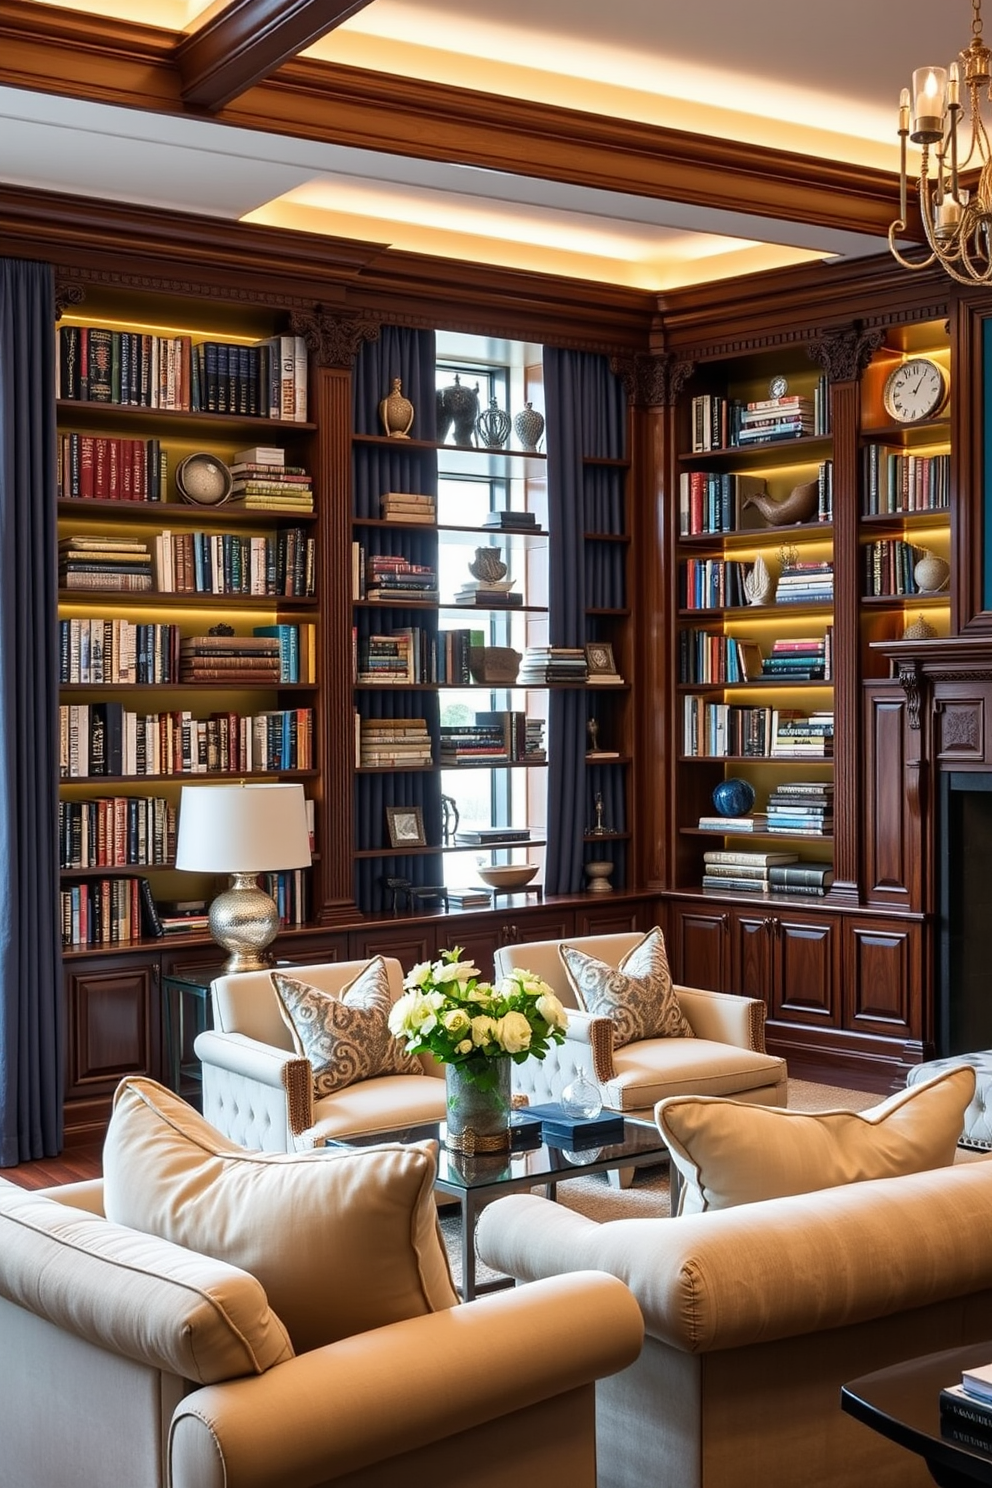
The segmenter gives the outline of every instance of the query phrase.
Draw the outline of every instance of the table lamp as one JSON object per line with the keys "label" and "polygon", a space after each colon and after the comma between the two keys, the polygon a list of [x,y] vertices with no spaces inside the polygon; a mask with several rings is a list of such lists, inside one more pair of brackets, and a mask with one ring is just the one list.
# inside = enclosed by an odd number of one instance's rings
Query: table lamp
{"label": "table lamp", "polygon": [[261,969],[272,963],[267,948],[278,932],[279,916],[275,901],[257,885],[258,873],[306,867],[312,862],[303,786],[295,783],[183,786],[180,801],[176,856],[176,869],[204,873],[230,873],[231,885],[211,902],[209,914],[210,929],[214,939],[230,953],[224,969],[227,973]]}

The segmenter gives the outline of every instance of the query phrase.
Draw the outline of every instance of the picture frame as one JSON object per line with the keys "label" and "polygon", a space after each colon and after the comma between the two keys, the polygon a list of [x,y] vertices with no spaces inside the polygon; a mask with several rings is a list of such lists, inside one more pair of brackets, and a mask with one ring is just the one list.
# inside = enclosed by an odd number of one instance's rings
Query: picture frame
{"label": "picture frame", "polygon": [[409,807],[387,806],[385,809],[390,845],[395,848],[426,846],[423,813],[419,807]]}
{"label": "picture frame", "polygon": [[613,652],[612,645],[604,642],[585,643],[585,650],[587,669],[590,676],[616,676],[617,672]]}

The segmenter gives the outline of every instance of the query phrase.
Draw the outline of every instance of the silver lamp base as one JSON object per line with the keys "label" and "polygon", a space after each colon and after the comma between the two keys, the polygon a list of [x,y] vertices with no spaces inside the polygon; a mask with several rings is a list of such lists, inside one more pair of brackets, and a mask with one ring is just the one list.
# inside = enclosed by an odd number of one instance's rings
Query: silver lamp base
{"label": "silver lamp base", "polygon": [[271,965],[273,959],[266,949],[276,936],[279,926],[278,908],[272,898],[258,886],[256,875],[249,873],[233,873],[229,888],[212,901],[209,912],[209,927],[215,941],[230,953],[224,969],[228,973],[263,969]]}

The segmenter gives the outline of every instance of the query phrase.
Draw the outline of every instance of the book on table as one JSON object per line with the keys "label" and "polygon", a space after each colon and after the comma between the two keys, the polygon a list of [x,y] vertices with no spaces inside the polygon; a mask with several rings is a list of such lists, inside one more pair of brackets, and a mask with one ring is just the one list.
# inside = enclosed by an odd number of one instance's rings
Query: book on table
{"label": "book on table", "polygon": [[560,1102],[526,1106],[527,1115],[540,1119],[543,1139],[547,1145],[578,1149],[584,1146],[607,1144],[622,1141],[624,1137],[624,1118],[619,1112],[605,1111],[595,1118],[578,1118],[569,1116]]}

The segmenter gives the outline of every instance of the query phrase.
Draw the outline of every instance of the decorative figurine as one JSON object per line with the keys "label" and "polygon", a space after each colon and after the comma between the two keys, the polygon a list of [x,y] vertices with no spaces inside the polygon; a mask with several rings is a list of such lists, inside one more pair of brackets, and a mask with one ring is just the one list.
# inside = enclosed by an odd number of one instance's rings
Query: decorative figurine
{"label": "decorative figurine", "polygon": [[587,879],[587,892],[599,894],[613,892],[613,887],[609,880],[610,875],[613,871],[614,865],[611,861],[601,860],[594,860],[586,863],[584,869]]}
{"label": "decorative figurine", "polygon": [[441,794],[442,820],[442,846],[447,847],[453,846],[455,842],[455,836],[460,820],[460,815],[454,798],[448,795]]}
{"label": "decorative figurine", "polygon": [[480,414],[476,422],[476,431],[483,446],[489,449],[500,449],[505,445],[509,437],[511,426],[510,414],[498,407],[496,398],[492,397],[488,409]]}
{"label": "decorative figurine", "polygon": [[597,792],[594,797],[595,811],[595,825],[590,830],[589,835],[596,836],[608,835],[609,829],[605,827],[603,822],[604,806],[602,792]]}
{"label": "decorative figurine", "polygon": [[741,502],[742,509],[754,507],[769,526],[779,526],[809,522],[816,516],[819,500],[819,489],[817,479],[795,486],[786,497],[778,500],[765,493],[753,493],[745,495]]}
{"label": "decorative figurine", "polygon": [[765,605],[771,603],[775,588],[775,582],[762,556],[758,554],[744,578],[744,591],[749,604],[755,606]]}
{"label": "decorative figurine", "polygon": [[403,395],[401,379],[396,377],[392,379],[392,389],[388,396],[381,400],[378,411],[388,437],[397,439],[409,437],[409,432],[414,421],[414,408],[411,402]]}
{"label": "decorative figurine", "polygon": [[592,717],[587,721],[586,728],[590,743],[588,752],[595,754],[598,750],[598,732],[599,726],[596,717]]}
{"label": "decorative figurine", "polygon": [[437,442],[442,445],[453,428],[455,445],[474,446],[476,422],[480,414],[478,382],[474,390],[461,386],[459,374],[455,374],[453,385],[437,391],[436,397],[437,411]]}

